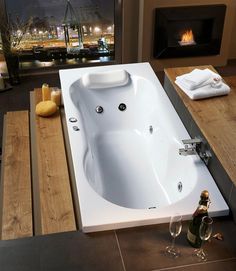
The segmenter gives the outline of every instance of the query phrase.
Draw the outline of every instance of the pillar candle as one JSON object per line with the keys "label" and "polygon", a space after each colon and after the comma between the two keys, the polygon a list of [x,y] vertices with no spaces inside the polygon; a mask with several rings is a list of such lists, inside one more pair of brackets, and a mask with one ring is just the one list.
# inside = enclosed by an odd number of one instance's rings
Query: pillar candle
{"label": "pillar candle", "polygon": [[60,106],[61,102],[61,91],[57,88],[52,88],[51,95],[51,101],[55,102],[57,106]]}
{"label": "pillar candle", "polygon": [[51,98],[51,91],[48,84],[44,83],[42,86],[42,99],[43,101],[50,100]]}

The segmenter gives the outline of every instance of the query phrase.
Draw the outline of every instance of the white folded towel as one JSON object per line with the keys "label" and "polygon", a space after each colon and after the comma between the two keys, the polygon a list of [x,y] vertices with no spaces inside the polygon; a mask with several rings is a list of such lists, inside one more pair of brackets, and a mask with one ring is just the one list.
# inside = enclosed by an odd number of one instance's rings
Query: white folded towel
{"label": "white folded towel", "polygon": [[181,81],[181,84],[187,89],[191,90],[195,90],[196,89],[212,83],[214,79],[219,80],[221,80],[222,79],[220,75],[214,72],[207,68],[207,69],[202,70],[198,69],[194,69],[192,72],[178,76],[176,78],[177,81]]}
{"label": "white folded towel", "polygon": [[176,79],[175,83],[193,100],[202,99],[210,97],[219,96],[229,94],[230,90],[229,86],[222,81],[222,77],[218,74],[214,72],[209,69],[199,70],[201,69],[194,69],[192,72],[185,74],[176,77]]}
{"label": "white folded towel", "polygon": [[219,86],[215,87],[211,87],[213,86],[210,84],[204,86],[194,90],[189,90],[186,86],[181,83],[184,83],[180,80],[176,80],[175,82],[192,100],[196,100],[201,99],[212,97],[224,95],[227,95],[230,91],[230,87],[226,84],[222,82]]}

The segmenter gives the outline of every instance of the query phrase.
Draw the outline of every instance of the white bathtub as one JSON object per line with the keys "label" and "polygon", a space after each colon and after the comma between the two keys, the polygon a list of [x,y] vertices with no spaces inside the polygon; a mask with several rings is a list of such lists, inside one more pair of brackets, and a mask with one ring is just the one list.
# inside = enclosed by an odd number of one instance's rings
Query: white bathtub
{"label": "white bathtub", "polygon": [[[181,140],[191,138],[179,118],[154,72],[148,63],[140,63],[138,64],[118,65],[64,70],[60,70],[60,77],[70,144],[78,194],[79,198],[80,213],[83,231],[88,232],[168,222],[171,215],[178,212],[182,214],[185,219],[189,219],[197,206],[201,191],[206,189],[210,192],[211,203],[209,211],[212,216],[221,216],[228,215],[229,209],[205,165],[197,155],[189,156],[180,156],[177,151],[183,147]],[[127,78],[121,78],[121,83],[115,79],[118,86],[114,87],[109,87],[113,72],[126,74]],[[126,104],[126,110],[121,111],[117,108],[121,104]],[[103,110],[100,114],[96,112],[96,106],[102,106]],[[95,80],[97,84],[92,84],[90,80]],[[98,72],[102,77],[96,77]]]}

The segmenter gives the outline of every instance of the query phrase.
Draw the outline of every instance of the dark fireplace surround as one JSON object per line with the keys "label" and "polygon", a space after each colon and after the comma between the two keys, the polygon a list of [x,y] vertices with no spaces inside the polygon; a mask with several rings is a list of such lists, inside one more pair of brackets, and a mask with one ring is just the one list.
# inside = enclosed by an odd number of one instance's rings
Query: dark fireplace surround
{"label": "dark fireplace surround", "polygon": [[[221,43],[223,31],[226,8],[226,5],[218,5],[189,6],[181,7],[156,8],[155,13],[154,38],[153,51],[154,58],[159,59],[170,58],[208,56],[220,54]],[[187,43],[181,41],[184,33],[191,31],[194,37],[194,41]]]}

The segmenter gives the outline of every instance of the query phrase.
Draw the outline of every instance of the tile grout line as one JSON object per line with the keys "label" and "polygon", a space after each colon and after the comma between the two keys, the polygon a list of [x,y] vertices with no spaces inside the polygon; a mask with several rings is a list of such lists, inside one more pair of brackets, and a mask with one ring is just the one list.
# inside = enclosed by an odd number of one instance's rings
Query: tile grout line
{"label": "tile grout line", "polygon": [[124,271],[126,271],[126,269],[123,257],[120,246],[119,242],[118,237],[115,230],[114,231],[115,237],[116,239],[119,252],[121,258],[122,264]]}
{"label": "tile grout line", "polygon": [[175,266],[163,268],[155,269],[151,270],[153,271],[159,271],[176,270],[182,268],[200,265],[205,265],[214,263],[227,262],[232,260],[236,260],[236,257],[231,257],[233,258],[227,258],[218,260],[214,260],[205,262],[202,262],[190,264]]}

